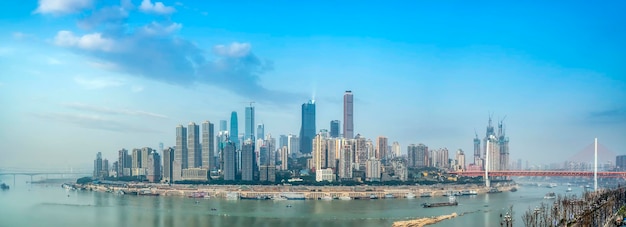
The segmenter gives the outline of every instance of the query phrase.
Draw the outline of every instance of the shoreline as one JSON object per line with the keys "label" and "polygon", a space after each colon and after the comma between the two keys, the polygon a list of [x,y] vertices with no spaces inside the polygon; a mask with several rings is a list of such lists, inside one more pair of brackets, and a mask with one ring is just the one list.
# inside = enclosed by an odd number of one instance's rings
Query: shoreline
{"label": "shoreline", "polygon": [[[383,199],[387,198],[406,199],[410,199],[424,197],[440,197],[452,192],[460,192],[464,190],[472,190],[477,192],[477,194],[485,194],[490,190],[484,186],[472,185],[465,185],[407,186],[302,186],[280,185],[179,185],[157,184],[131,183],[122,185],[104,184],[72,184],[74,188],[93,191],[126,194],[131,194],[157,196],[173,196],[199,198],[252,199],[267,199],[283,197],[286,195],[295,195],[300,199],[314,200],[327,199]],[[502,185],[497,188],[503,192],[508,192],[515,185]],[[421,196],[424,194],[430,194],[430,196]]]}

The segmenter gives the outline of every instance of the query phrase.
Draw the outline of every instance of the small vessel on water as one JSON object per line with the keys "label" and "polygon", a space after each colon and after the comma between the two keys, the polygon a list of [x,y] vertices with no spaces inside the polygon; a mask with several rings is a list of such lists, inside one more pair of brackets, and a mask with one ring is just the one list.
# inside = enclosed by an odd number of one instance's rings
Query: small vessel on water
{"label": "small vessel on water", "polygon": [[421,193],[420,197],[431,197],[432,196],[431,192],[425,192]]}
{"label": "small vessel on water", "polygon": [[503,192],[501,191],[497,188],[490,188],[488,192],[486,192],[491,194],[494,193],[499,193]]}
{"label": "small vessel on water", "polygon": [[288,200],[305,200],[305,195],[302,193],[284,193],[280,195]]}
{"label": "small vessel on water", "polygon": [[324,196],[319,199],[327,201],[333,200],[333,197],[329,196]]}
{"label": "small vessel on water", "polygon": [[8,190],[11,188],[9,186],[4,183],[0,184],[0,189],[4,190]]}
{"label": "small vessel on water", "polygon": [[338,198],[340,199],[338,200],[352,200],[352,198],[348,196],[342,196]]}
{"label": "small vessel on water", "polygon": [[207,192],[193,192],[192,194],[187,197],[192,198],[204,198],[208,197],[206,193]]}
{"label": "small vessel on water", "polygon": [[513,187],[509,190],[512,192],[516,192],[518,190],[517,187]]}
{"label": "small vessel on water", "polygon": [[555,183],[551,183],[546,187],[551,188],[557,187],[557,184]]}
{"label": "small vessel on water", "polygon": [[369,199],[378,199],[378,196],[374,194],[371,194],[369,197]]}
{"label": "small vessel on water", "polygon": [[556,194],[554,192],[551,192],[547,193],[544,197],[544,199],[554,199],[556,198]]}
{"label": "small vessel on water", "polygon": [[567,192],[571,192],[572,190],[571,186],[570,188],[569,186],[566,191]]}
{"label": "small vessel on water", "polygon": [[449,196],[449,200],[448,202],[432,203],[425,203],[421,205],[425,208],[429,208],[447,206],[457,206],[458,204],[455,197],[453,196]]}
{"label": "small vessel on water", "polygon": [[416,196],[414,193],[410,192],[408,194],[407,192],[406,198],[409,199],[414,199]]}
{"label": "small vessel on water", "polygon": [[272,200],[277,201],[285,201],[288,199],[282,196],[279,195],[277,196],[272,197]]}
{"label": "small vessel on water", "polygon": [[388,193],[384,195],[384,198],[387,199],[392,199],[396,197],[393,195],[394,194],[389,193]]}
{"label": "small vessel on water", "polygon": [[477,191],[473,190],[464,190],[460,193],[463,195],[476,195],[478,194]]}

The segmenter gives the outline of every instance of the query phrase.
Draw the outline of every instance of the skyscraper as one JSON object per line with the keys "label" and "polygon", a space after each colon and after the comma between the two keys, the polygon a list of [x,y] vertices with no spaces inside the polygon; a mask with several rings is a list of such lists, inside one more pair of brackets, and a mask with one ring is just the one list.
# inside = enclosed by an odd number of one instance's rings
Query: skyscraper
{"label": "skyscraper", "polygon": [[214,125],[208,121],[202,122],[202,158],[201,167],[208,170],[215,169],[216,165],[214,159],[215,140],[214,133]]}
{"label": "skyscraper", "polygon": [[238,120],[237,113],[236,111],[232,111],[231,114],[230,129],[229,136],[230,141],[237,147],[239,147],[238,130]]}
{"label": "skyscraper", "polygon": [[316,133],[315,105],[314,101],[311,100],[307,103],[302,104],[302,114],[301,121],[302,119],[300,134],[300,147],[301,153],[306,154],[310,154],[312,151],[312,143]]}
{"label": "skyscraper", "polygon": [[339,136],[339,124],[340,124],[339,120],[332,120],[330,123],[330,137],[333,138],[338,138]]}
{"label": "skyscraper", "polygon": [[327,168],[328,154],[328,143],[324,137],[320,134],[317,134],[314,139],[312,144],[313,146],[313,153],[314,167],[316,171],[319,170]]}
{"label": "skyscraper", "polygon": [[[175,161],[182,166],[179,168],[184,169],[188,168],[188,160],[187,139],[187,129],[181,125],[176,126],[176,136],[175,157]],[[176,166],[174,168],[176,171]],[[178,178],[173,178],[176,179]]]}
{"label": "skyscraper", "polygon": [[388,158],[387,149],[388,145],[388,141],[387,137],[381,136],[380,135],[377,139],[377,144],[376,155],[375,155],[377,159],[382,160],[387,160]]}
{"label": "skyscraper", "polygon": [[256,139],[260,139],[264,140],[265,139],[264,128],[264,124],[259,124],[257,127],[257,134]]}
{"label": "skyscraper", "polygon": [[173,168],[172,169],[174,157],[174,149],[170,147],[163,150],[163,181],[168,182],[172,182]]}
{"label": "skyscraper", "polygon": [[130,162],[128,162],[127,156],[129,156],[128,154],[128,150],[124,149],[122,149],[118,151],[118,163],[117,176],[119,177],[123,177],[131,174],[126,174],[124,170],[126,168],[132,168],[132,161]]}
{"label": "skyscraper", "polygon": [[254,132],[255,122],[255,115],[254,106],[250,106],[245,108],[245,135],[244,140],[250,139],[254,141],[255,140],[254,136],[255,136]]}
{"label": "skyscraper", "polygon": [[227,124],[228,126],[227,121],[228,120],[220,120],[220,126],[219,131],[228,131]]}
{"label": "skyscraper", "polygon": [[300,138],[295,135],[290,134],[289,136],[288,134],[288,151],[289,155],[294,155],[299,154],[300,148]]}
{"label": "skyscraper", "polygon": [[353,95],[351,91],[347,90],[344,95],[344,105],[343,134],[344,138],[350,139],[354,138],[354,134],[353,115]]}
{"label": "skyscraper", "polygon": [[241,177],[243,181],[253,181],[254,179],[254,171],[257,170],[255,153],[254,150],[255,146],[252,140],[245,140],[241,150],[241,155],[242,159],[241,164]]}
{"label": "skyscraper", "polygon": [[392,152],[394,156],[394,158],[396,157],[400,157],[401,155],[401,148],[399,142],[395,141],[394,141],[392,145]]}
{"label": "skyscraper", "polygon": [[224,159],[223,178],[224,180],[231,181],[235,180],[236,172],[236,152],[234,143],[233,143],[229,141],[225,146],[223,151],[224,155]]}
{"label": "skyscraper", "polygon": [[188,168],[198,168],[202,166],[202,153],[200,145],[200,134],[199,125],[197,125],[193,122],[190,122],[187,129],[187,138],[188,160]]}

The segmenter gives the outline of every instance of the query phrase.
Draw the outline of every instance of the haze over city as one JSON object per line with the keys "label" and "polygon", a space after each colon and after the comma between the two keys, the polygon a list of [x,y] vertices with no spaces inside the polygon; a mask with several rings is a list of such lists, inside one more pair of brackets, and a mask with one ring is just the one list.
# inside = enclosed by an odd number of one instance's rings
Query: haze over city
{"label": "haze over city", "polygon": [[253,102],[256,109],[256,122],[265,124],[265,132],[274,136],[299,133],[301,104],[313,98],[316,104],[316,129],[329,129],[330,120],[342,120],[344,90],[354,92],[354,132],[370,138],[385,136],[399,142],[404,154],[409,143],[423,143],[432,148],[462,149],[470,156],[475,131],[482,139],[490,112],[495,122],[503,119],[510,142],[511,160],[528,160],[532,165],[560,162],[579,153],[598,137],[601,144],[615,154],[626,154],[626,77],[623,63],[626,58],[626,32],[623,3],[606,5],[575,2],[546,4],[541,7],[520,3],[516,5],[491,2],[469,5],[447,3],[390,5],[382,2],[321,3],[303,4],[290,2],[237,4],[228,2],[42,0],[16,3],[7,1],[0,3],[0,81],[0,119],[1,167],[59,168],[74,167],[91,168],[95,153],[101,152],[112,160],[120,148],[175,146],[175,126],[195,122],[229,120],[231,110],[239,113],[239,132],[243,132],[243,108]]}

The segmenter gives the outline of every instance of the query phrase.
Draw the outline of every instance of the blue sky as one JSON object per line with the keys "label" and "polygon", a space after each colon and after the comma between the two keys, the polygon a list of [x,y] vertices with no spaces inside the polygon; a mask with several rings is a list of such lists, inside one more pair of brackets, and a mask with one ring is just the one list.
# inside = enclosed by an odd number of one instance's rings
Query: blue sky
{"label": "blue sky", "polygon": [[342,95],[345,90],[352,90],[355,97],[355,132],[373,139],[381,134],[401,143],[403,153],[409,143],[423,143],[432,148],[462,149],[471,156],[474,130],[483,137],[489,112],[493,113],[495,121],[504,117],[511,148],[511,158],[527,160],[532,164],[563,161],[581,151],[596,138],[613,153],[626,154],[626,28],[626,4],[619,2],[590,3],[574,1],[507,3],[486,1],[472,4],[449,1],[403,3],[349,1],[305,3],[289,1],[258,2],[254,1],[143,1],[41,0],[0,2],[0,102],[3,106],[0,117],[1,166],[89,167],[97,151],[114,160],[119,148],[156,147],[160,141],[169,147],[175,144],[175,125],[208,120],[216,123],[229,118],[231,111],[239,111],[241,133],[245,102],[256,101],[257,123],[265,123],[266,131],[276,137],[281,134],[297,134],[300,126],[300,105],[313,97],[317,101],[317,129],[329,129],[329,121],[342,118]]}

